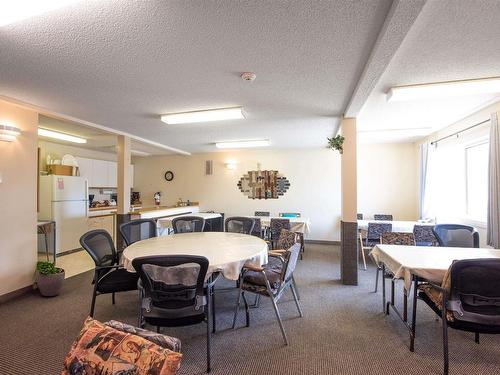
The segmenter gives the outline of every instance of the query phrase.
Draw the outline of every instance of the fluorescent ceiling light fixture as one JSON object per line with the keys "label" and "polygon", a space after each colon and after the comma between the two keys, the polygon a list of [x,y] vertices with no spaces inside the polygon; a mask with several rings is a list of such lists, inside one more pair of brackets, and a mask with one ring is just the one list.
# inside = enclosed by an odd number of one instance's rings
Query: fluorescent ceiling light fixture
{"label": "fluorescent ceiling light fixture", "polygon": [[63,133],[41,128],[38,128],[38,135],[51,138],[70,142],[77,143],[87,143],[87,140],[83,138]]}
{"label": "fluorescent ceiling light fixture", "polygon": [[146,157],[147,156],[151,156],[151,154],[143,151],[135,150],[131,150],[131,154],[137,156],[142,156]]}
{"label": "fluorescent ceiling light fixture", "polygon": [[206,110],[167,114],[161,115],[161,121],[169,124],[196,123],[201,122],[220,121],[224,120],[241,119],[245,118],[242,107],[234,107],[232,108],[225,108]]}
{"label": "fluorescent ceiling light fixture", "polygon": [[6,125],[1,125],[0,123],[0,141],[4,141],[11,142],[15,140],[17,136],[21,133],[20,129],[17,128],[12,126]]}
{"label": "fluorescent ceiling light fixture", "polygon": [[219,142],[215,143],[216,147],[221,149],[240,148],[264,147],[271,145],[269,140],[242,140],[241,141],[237,141]]}
{"label": "fluorescent ceiling light fixture", "polygon": [[500,77],[495,78],[479,79],[425,84],[405,86],[395,87],[391,88],[387,94],[387,101],[391,102],[429,99],[443,97],[451,97],[492,94],[500,94]]}
{"label": "fluorescent ceiling light fixture", "polygon": [[2,0],[0,3],[0,27],[14,23],[41,14],[66,6],[80,0]]}

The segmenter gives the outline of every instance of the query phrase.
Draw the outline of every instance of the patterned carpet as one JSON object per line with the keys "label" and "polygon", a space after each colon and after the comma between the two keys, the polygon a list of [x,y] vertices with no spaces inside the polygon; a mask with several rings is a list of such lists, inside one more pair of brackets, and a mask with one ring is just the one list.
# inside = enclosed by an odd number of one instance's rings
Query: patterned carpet
{"label": "patterned carpet", "polygon": [[[244,313],[240,314],[239,328],[233,332],[230,328],[236,295],[234,291],[219,293],[217,297],[218,307],[218,330],[213,339],[213,374],[418,374],[441,374],[442,363],[440,323],[433,314],[422,302],[418,308],[416,351],[409,353],[407,332],[396,316],[385,317],[381,310],[381,294],[372,293],[375,268],[360,272],[360,285],[356,287],[342,286],[339,281],[338,248],[324,245],[310,245],[303,261],[299,262],[296,277],[300,292],[304,317],[299,319],[290,293],[286,294],[279,305],[291,346],[284,347],[270,302],[264,299],[259,309],[251,309],[251,328],[244,328]],[[0,375],[23,374],[52,375],[60,373],[62,360],[88,312],[91,294],[91,274],[87,273],[67,279],[62,294],[54,299],[40,298],[36,292],[0,306]],[[451,374],[500,374],[500,336],[482,336],[480,345],[474,344],[473,335],[450,330],[450,348]],[[205,370],[205,325],[171,329],[167,333],[182,339],[184,358],[180,374],[203,374]],[[109,295],[97,298],[96,318],[104,321],[112,318],[135,324],[137,311],[136,293],[126,293],[117,296],[117,304],[113,306]],[[221,286],[234,286],[234,283],[222,283]]]}

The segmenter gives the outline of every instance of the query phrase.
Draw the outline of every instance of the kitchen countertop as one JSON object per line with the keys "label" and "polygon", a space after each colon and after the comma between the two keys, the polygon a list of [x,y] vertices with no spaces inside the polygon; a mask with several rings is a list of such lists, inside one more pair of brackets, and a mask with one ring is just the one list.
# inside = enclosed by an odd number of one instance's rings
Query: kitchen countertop
{"label": "kitchen countertop", "polygon": [[173,209],[189,209],[194,207],[198,207],[198,204],[193,204],[189,206],[158,206],[148,207],[137,209],[133,211],[130,211],[130,214],[139,214],[158,211]]}

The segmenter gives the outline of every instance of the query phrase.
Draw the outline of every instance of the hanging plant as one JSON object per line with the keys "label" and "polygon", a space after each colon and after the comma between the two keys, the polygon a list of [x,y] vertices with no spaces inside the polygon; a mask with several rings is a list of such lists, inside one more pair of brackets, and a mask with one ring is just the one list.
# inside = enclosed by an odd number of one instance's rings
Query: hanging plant
{"label": "hanging plant", "polygon": [[331,138],[327,138],[328,142],[328,146],[327,147],[333,150],[338,150],[341,155],[343,152],[343,143],[345,139],[343,136],[339,135],[336,136]]}

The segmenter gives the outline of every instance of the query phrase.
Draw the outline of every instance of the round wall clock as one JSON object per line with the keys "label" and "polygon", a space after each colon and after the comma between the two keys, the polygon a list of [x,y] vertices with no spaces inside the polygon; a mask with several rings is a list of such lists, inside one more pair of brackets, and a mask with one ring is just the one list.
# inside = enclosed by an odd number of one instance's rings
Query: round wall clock
{"label": "round wall clock", "polygon": [[165,180],[170,182],[171,181],[174,179],[174,175],[172,171],[167,171],[164,176]]}

